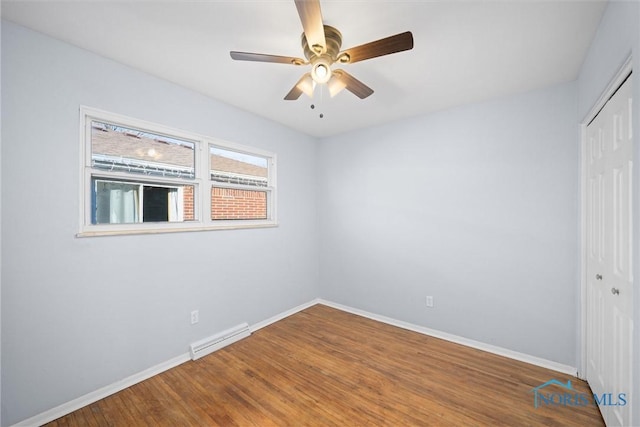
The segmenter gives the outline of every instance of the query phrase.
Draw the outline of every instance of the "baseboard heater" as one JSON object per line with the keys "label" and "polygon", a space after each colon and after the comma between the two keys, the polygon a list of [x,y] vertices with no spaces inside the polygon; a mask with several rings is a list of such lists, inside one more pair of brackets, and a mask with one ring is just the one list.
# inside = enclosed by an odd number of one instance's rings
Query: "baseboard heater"
{"label": "baseboard heater", "polygon": [[251,332],[247,323],[243,323],[221,332],[213,336],[198,341],[191,344],[190,349],[191,359],[194,360],[198,359],[251,335]]}

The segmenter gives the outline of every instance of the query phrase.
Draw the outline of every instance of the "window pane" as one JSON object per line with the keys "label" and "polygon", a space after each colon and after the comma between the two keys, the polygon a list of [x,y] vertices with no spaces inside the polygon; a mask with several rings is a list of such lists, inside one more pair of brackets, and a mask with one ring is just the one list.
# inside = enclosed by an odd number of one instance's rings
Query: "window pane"
{"label": "window pane", "polygon": [[227,188],[211,187],[211,220],[248,220],[267,219],[267,191],[235,189]]}
{"label": "window pane", "polygon": [[92,191],[92,224],[124,224],[148,222],[182,222],[195,220],[194,199],[194,185],[171,186],[147,185],[143,183],[112,181],[93,179]]}
{"label": "window pane", "polygon": [[92,167],[97,169],[155,176],[176,177],[192,179],[195,177],[194,160],[195,146],[193,142],[181,140],[160,135],[96,121],[92,121],[91,132]]}
{"label": "window pane", "polygon": [[211,180],[216,182],[238,184],[261,187],[266,187],[268,184],[268,162],[267,158],[238,152],[213,146],[210,146],[210,174]]}
{"label": "window pane", "polygon": [[115,223],[119,224],[140,222],[140,185],[115,182],[96,181],[94,186],[95,190],[94,195],[94,213],[93,224],[106,224]]}

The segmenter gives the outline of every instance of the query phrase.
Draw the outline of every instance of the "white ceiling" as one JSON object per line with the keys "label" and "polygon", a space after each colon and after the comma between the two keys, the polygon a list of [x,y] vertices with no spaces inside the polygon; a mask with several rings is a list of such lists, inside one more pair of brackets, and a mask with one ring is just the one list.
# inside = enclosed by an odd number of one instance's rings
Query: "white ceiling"
{"label": "white ceiling", "polygon": [[313,100],[303,95],[296,101],[283,101],[284,97],[307,68],[281,64],[234,61],[228,56],[231,50],[304,57],[300,45],[301,24],[293,0],[173,1],[3,1],[1,13],[4,18],[194,90],[316,137],[327,136],[399,119],[575,80],[606,5],[605,1],[527,0],[480,1],[325,0],[321,2],[324,22],[338,28],[343,33],[343,49],[409,30],[413,32],[415,49],[344,66],[346,70],[376,91],[364,101],[345,91],[330,99],[326,90],[317,90]]}

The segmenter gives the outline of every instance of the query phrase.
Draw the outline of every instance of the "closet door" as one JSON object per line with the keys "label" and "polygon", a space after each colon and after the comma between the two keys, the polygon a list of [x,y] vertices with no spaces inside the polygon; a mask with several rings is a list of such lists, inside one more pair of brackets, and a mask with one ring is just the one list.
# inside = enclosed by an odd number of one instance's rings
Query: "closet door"
{"label": "closet door", "polygon": [[633,328],[632,305],[632,167],[632,85],[630,76],[618,90],[587,128],[586,218],[587,222],[586,250],[587,254],[587,379],[595,395],[602,399],[600,409],[608,426],[632,424],[630,399],[631,389],[632,332]]}

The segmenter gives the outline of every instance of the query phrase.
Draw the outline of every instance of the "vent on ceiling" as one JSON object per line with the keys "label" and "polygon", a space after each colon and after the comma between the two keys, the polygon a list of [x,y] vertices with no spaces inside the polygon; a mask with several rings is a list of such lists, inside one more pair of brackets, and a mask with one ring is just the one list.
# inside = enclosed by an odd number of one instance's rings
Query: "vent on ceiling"
{"label": "vent on ceiling", "polygon": [[200,358],[251,335],[251,332],[247,323],[243,323],[221,332],[215,335],[193,343],[191,344],[190,349],[191,359],[195,360]]}

